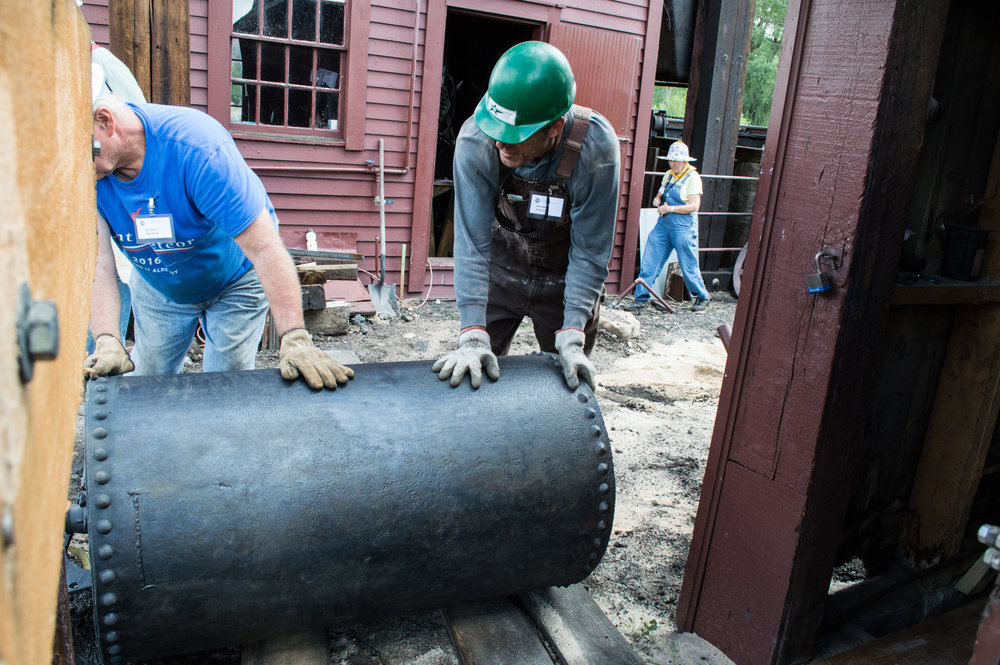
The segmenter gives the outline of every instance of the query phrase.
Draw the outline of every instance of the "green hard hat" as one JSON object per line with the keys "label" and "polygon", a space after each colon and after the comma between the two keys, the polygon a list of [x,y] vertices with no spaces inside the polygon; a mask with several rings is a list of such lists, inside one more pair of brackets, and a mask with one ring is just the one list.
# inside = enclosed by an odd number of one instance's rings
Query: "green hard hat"
{"label": "green hard hat", "polygon": [[490,78],[487,92],[479,103],[474,114],[475,123],[488,136],[503,143],[516,144],[523,142],[538,130],[562,117],[572,106],[576,91],[574,77],[568,60],[560,50],[550,44],[537,41],[528,41],[517,44],[504,53],[496,63]]}

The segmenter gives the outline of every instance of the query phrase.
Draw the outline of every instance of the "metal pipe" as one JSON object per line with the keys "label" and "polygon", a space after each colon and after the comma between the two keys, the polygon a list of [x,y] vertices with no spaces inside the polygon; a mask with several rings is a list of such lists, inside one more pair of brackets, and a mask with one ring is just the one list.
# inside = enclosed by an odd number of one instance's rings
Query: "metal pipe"
{"label": "metal pipe", "polygon": [[440,382],[425,361],[356,366],[356,378],[337,391],[313,391],[301,382],[285,382],[276,370],[117,377],[89,382],[86,395],[85,488],[96,625],[104,662],[114,665],[315,630],[581,581],[597,566],[607,546],[614,513],[614,477],[610,444],[599,408],[589,387],[567,390],[555,355],[500,358],[502,378],[475,389]]}

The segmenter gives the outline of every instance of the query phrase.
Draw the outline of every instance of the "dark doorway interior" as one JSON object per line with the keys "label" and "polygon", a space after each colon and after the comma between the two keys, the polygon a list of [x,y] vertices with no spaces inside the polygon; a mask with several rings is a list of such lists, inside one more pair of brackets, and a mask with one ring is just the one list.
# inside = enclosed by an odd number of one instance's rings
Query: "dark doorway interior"
{"label": "dark doorway interior", "polygon": [[431,256],[451,256],[453,244],[453,216],[454,202],[452,182],[452,163],[456,138],[465,120],[472,115],[476,105],[485,93],[493,66],[502,54],[514,44],[535,38],[539,26],[466,13],[448,11],[446,24],[434,188],[432,237],[429,252]]}

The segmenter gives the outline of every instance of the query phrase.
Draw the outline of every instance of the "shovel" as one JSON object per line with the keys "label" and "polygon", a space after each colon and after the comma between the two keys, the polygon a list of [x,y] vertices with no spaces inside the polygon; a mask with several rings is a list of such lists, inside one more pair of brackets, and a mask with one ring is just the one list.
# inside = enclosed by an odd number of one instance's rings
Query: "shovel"
{"label": "shovel", "polygon": [[377,314],[387,317],[398,317],[400,313],[395,293],[395,284],[385,284],[386,265],[385,249],[386,245],[385,224],[384,171],[384,140],[379,138],[379,163],[378,182],[379,190],[378,197],[380,221],[380,269],[378,282],[369,285],[370,299]]}

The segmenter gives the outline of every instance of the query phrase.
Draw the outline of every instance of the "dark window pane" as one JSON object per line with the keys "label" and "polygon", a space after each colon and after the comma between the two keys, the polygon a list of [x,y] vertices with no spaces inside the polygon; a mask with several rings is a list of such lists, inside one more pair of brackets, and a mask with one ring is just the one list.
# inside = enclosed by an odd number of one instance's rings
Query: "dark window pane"
{"label": "dark window pane", "polygon": [[247,0],[233,0],[233,30],[235,33],[254,34],[259,34],[259,0],[254,0],[251,4]]}
{"label": "dark window pane", "polygon": [[270,125],[284,125],[284,88],[267,86],[262,88],[261,93],[261,98],[260,123]]}
{"label": "dark window pane", "polygon": [[267,36],[286,38],[288,35],[288,10],[286,0],[280,0],[276,2],[271,0],[265,4],[264,15],[264,29],[263,34]]}
{"label": "dark window pane", "polygon": [[230,122],[239,122],[243,121],[243,106],[245,94],[245,86],[240,84],[231,84],[231,100],[230,105],[231,109]]}
{"label": "dark window pane", "polygon": [[328,129],[335,130],[339,129],[338,122],[338,101],[339,93],[333,92],[325,92],[317,91],[316,96],[316,126],[321,129]]}
{"label": "dark window pane", "polygon": [[342,45],[344,42],[344,14],[345,6],[343,1],[339,0],[321,0],[320,42],[330,44]]}
{"label": "dark window pane", "polygon": [[312,96],[311,91],[307,90],[293,90],[289,89],[289,97],[288,122],[289,126],[302,127],[311,127],[310,121]]}
{"label": "dark window pane", "polygon": [[318,50],[318,65],[317,86],[322,87],[335,88],[339,88],[341,83],[339,79],[340,67],[340,53],[336,51]]}
{"label": "dark window pane", "polygon": [[[233,68],[232,73],[233,77],[252,79],[257,79],[257,54],[258,42],[248,39],[234,39],[233,54]],[[237,63],[240,63],[239,70],[239,75],[237,72]]]}
{"label": "dark window pane", "polygon": [[256,123],[256,104],[258,87],[253,85],[247,85],[245,88],[242,106],[241,121],[243,122]]}
{"label": "dark window pane", "polygon": [[316,42],[316,0],[293,0],[292,28],[292,39]]}
{"label": "dark window pane", "polygon": [[266,81],[285,82],[285,57],[286,47],[279,44],[261,43],[261,80]]}
{"label": "dark window pane", "polygon": [[289,82],[294,84],[305,85],[312,85],[313,57],[314,49],[303,47],[291,46],[289,50],[290,65],[289,68]]}

